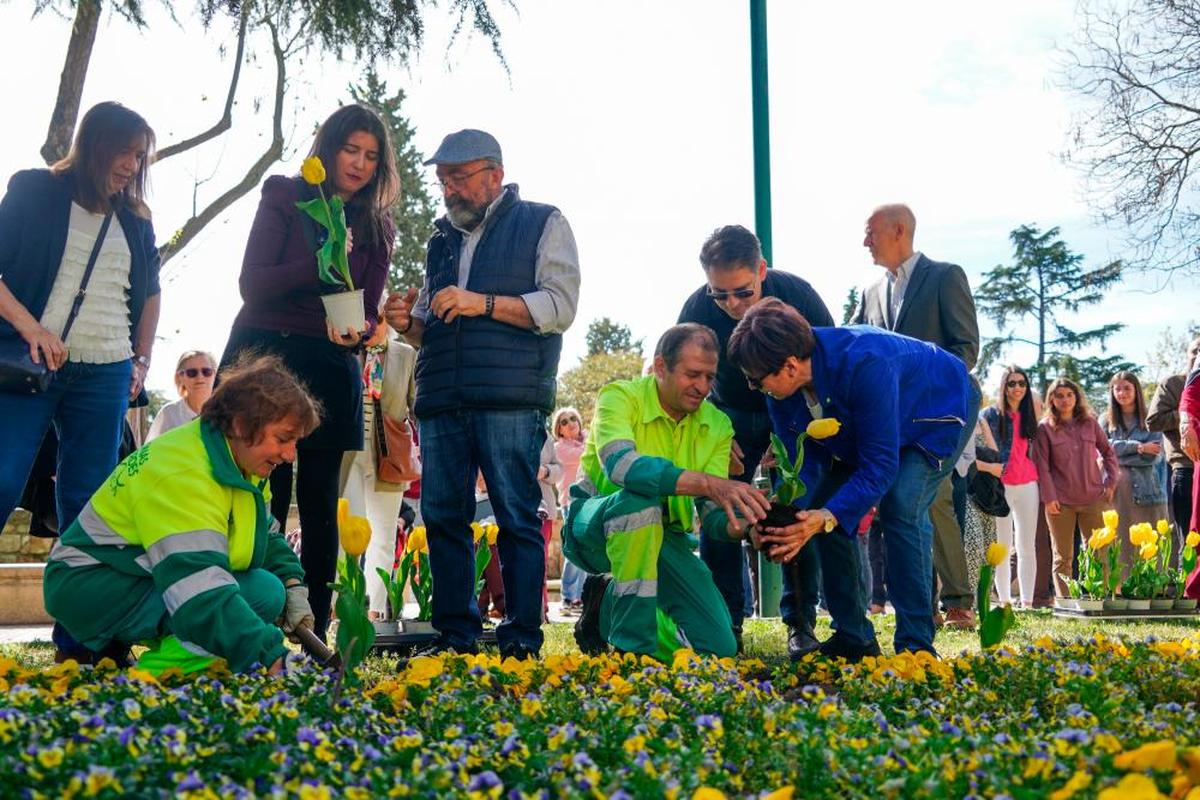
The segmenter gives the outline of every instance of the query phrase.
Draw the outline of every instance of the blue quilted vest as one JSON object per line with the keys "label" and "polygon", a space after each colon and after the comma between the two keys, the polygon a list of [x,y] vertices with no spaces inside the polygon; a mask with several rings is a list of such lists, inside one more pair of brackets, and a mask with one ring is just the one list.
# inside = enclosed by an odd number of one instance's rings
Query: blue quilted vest
{"label": "blue quilted vest", "polygon": [[[419,419],[459,408],[485,409],[535,408],[551,414],[554,406],[557,370],[561,349],[561,335],[541,335],[484,317],[459,317],[447,325],[431,313],[427,317],[416,367],[415,413]],[[535,278],[538,244],[549,216],[556,210],[552,206],[520,200],[516,185],[509,185],[501,203],[486,221],[486,228],[474,252],[466,289],[476,293],[518,297],[537,290]],[[462,236],[444,217],[438,220],[427,250],[426,283],[430,299],[444,288],[457,285]]]}

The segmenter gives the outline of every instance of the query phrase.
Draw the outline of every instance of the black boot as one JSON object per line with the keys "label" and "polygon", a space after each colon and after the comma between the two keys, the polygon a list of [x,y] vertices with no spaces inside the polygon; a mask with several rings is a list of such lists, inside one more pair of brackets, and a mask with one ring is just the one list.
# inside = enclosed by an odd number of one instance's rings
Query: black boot
{"label": "black boot", "polygon": [[599,655],[607,651],[607,644],[600,632],[600,614],[601,604],[608,585],[613,578],[605,575],[588,575],[582,591],[582,609],[581,614],[574,627],[574,637],[579,648],[585,655]]}
{"label": "black boot", "polygon": [[868,644],[861,644],[853,641],[836,631],[830,638],[820,645],[821,654],[831,658],[842,658],[851,663],[856,663],[868,656],[879,656],[881,651],[877,640],[873,639]]}
{"label": "black boot", "polygon": [[787,650],[789,658],[793,661],[799,661],[809,654],[818,651],[822,645],[816,637],[812,624],[803,619],[798,626],[788,626]]}

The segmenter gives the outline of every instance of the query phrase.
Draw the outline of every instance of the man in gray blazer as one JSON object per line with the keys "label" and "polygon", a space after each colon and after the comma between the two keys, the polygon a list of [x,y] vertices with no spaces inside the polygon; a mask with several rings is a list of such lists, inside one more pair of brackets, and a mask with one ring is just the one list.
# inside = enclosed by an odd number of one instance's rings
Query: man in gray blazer
{"label": "man in gray blazer", "polygon": [[[915,215],[905,204],[894,204],[877,207],[866,222],[864,244],[870,251],[875,263],[887,270],[883,278],[865,290],[851,323],[873,325],[935,344],[962,359],[969,371],[975,367],[980,344],[976,311],[966,274],[958,265],[934,261],[914,249]],[[934,565],[942,584],[941,600],[946,610],[946,624],[967,628],[974,627],[973,592],[969,585],[960,526],[954,511],[951,480],[947,478],[940,487],[930,512],[934,533]],[[917,587],[888,587],[889,591],[913,590]]]}

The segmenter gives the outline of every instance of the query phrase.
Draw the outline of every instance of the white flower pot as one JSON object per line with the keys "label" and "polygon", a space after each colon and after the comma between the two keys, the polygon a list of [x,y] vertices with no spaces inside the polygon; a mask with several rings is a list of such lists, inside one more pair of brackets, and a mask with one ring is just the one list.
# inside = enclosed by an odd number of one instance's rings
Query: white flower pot
{"label": "white flower pot", "polygon": [[424,621],[404,619],[400,621],[403,633],[431,634],[436,635],[437,631],[433,626],[431,621]]}
{"label": "white flower pot", "polygon": [[1107,611],[1126,611],[1129,607],[1129,602],[1127,598],[1109,598],[1104,600],[1104,609]]}
{"label": "white flower pot", "polygon": [[326,311],[326,317],[330,324],[343,335],[349,330],[356,331],[362,331],[366,326],[363,290],[356,290],[323,295],[321,299]]}
{"label": "white flower pot", "polygon": [[1068,597],[1055,597],[1055,607],[1065,610],[1078,610],[1078,600]]}
{"label": "white flower pot", "polygon": [[1179,598],[1174,601],[1174,609],[1178,610],[1193,611],[1197,609],[1198,602],[1195,598]]}
{"label": "white flower pot", "polygon": [[1149,610],[1151,601],[1147,598],[1129,598],[1129,610],[1133,611],[1138,610]]}
{"label": "white flower pot", "polygon": [[1150,608],[1157,610],[1166,610],[1171,609],[1174,605],[1174,598],[1159,598],[1151,598]]}
{"label": "white flower pot", "polygon": [[394,619],[385,620],[379,619],[372,622],[374,628],[377,635],[383,635],[385,636],[398,634],[399,628],[399,621]]}
{"label": "white flower pot", "polygon": [[1104,603],[1103,599],[1099,598],[1081,598],[1076,600],[1077,608],[1081,611],[1099,611],[1103,609]]}

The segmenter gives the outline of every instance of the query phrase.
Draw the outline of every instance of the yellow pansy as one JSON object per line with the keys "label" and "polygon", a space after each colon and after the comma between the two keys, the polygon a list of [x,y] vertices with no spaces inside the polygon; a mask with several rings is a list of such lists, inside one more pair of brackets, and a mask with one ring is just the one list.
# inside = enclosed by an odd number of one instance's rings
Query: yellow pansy
{"label": "yellow pansy", "polygon": [[1117,769],[1140,771],[1151,769],[1158,770],[1169,770],[1174,768],[1176,764],[1176,745],[1174,741],[1168,740],[1162,740],[1155,742],[1147,743],[1135,749],[1118,754],[1113,760],[1113,764]]}
{"label": "yellow pansy", "polygon": [[711,787],[701,786],[695,792],[692,796],[692,800],[725,800],[726,796],[722,791]]}
{"label": "yellow pansy", "polygon": [[988,564],[994,568],[1002,564],[1008,556],[1008,547],[1001,543],[997,542],[992,544],[987,548],[986,559]]}
{"label": "yellow pansy", "polygon": [[1167,796],[1158,791],[1156,784],[1148,777],[1139,773],[1132,773],[1125,776],[1115,785],[1102,790],[1097,796],[1098,800],[1160,800],[1166,800]]}
{"label": "yellow pansy", "polygon": [[316,156],[311,156],[303,161],[301,168],[301,174],[304,180],[308,183],[314,185],[322,184],[326,179],[326,172],[323,164],[320,158]]}
{"label": "yellow pansy", "polygon": [[840,421],[835,418],[813,419],[808,425],[806,429],[808,436],[814,439],[822,439],[831,437],[835,435],[839,432],[841,425]]}
{"label": "yellow pansy", "polygon": [[1103,512],[1103,519],[1105,527],[1115,530],[1118,528],[1119,522],[1119,517],[1118,512],[1114,509],[1109,509]]}
{"label": "yellow pansy", "polygon": [[1200,543],[1200,534],[1193,530],[1188,533],[1184,544],[1189,547],[1196,548]]}

